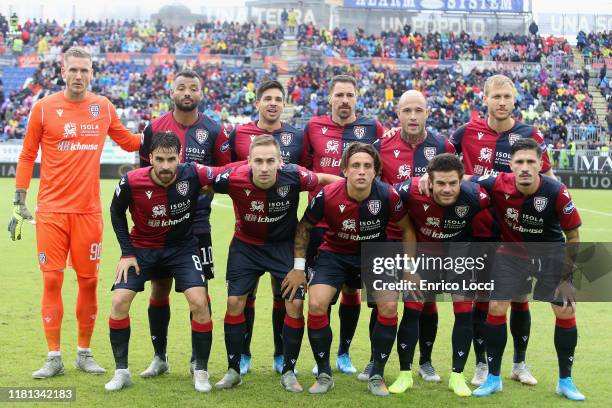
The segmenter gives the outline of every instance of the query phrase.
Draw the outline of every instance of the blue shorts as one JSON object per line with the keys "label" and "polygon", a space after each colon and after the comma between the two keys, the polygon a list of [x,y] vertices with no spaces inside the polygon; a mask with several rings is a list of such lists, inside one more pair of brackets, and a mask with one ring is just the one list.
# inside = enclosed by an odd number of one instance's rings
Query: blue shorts
{"label": "blue shorts", "polygon": [[310,274],[309,286],[321,284],[332,286],[339,292],[344,284],[353,289],[361,289],[362,285],[361,278],[361,255],[350,255],[334,253],[329,251],[320,250]]}
{"label": "blue shorts", "polygon": [[207,281],[203,273],[201,261],[198,255],[198,247],[196,241],[190,241],[187,244],[168,248],[136,248],[136,255],[138,264],[140,268],[140,274],[137,275],[134,268],[129,268],[127,282],[122,281],[114,285],[112,289],[128,289],[136,292],[140,292],[144,290],[145,282],[151,280],[174,278],[176,292],[182,292],[193,287],[207,287]]}
{"label": "blue shorts", "polygon": [[[234,237],[229,248],[226,279],[228,291],[228,296],[242,296],[251,293],[256,287],[259,277],[267,271],[271,274],[275,281],[274,290],[274,297],[281,298],[281,284],[287,273],[293,269],[293,241],[286,241],[275,243],[269,243],[261,245],[249,244]],[[304,300],[304,290],[298,290],[294,298]]]}

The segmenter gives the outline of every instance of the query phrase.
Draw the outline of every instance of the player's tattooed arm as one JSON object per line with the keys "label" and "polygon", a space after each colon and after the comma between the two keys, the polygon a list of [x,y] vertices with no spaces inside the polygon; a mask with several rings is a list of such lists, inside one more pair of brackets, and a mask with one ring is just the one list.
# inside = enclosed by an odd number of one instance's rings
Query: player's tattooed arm
{"label": "player's tattooed arm", "polygon": [[327,185],[343,179],[343,177],[331,174],[321,173],[316,173],[318,179],[319,185]]}
{"label": "player's tattooed arm", "polygon": [[296,230],[294,242],[294,258],[305,258],[306,256],[307,247],[310,237],[311,230],[313,226],[304,216],[298,224]]}

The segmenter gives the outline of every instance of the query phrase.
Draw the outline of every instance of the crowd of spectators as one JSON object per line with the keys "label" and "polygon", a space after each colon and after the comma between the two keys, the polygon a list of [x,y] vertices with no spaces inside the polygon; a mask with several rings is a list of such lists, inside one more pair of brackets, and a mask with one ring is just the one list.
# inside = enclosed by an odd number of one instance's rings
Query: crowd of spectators
{"label": "crowd of spectators", "polygon": [[577,41],[576,44],[577,48],[581,51],[584,57],[591,58],[612,58],[612,30],[605,32],[594,32],[587,34],[581,30],[576,37]]}
{"label": "crowd of spectators", "polygon": [[[415,89],[425,92],[432,110],[428,123],[429,132],[447,135],[466,122],[474,115],[483,115],[486,109],[483,103],[483,84],[487,77],[499,72],[473,70],[464,75],[460,66],[431,68],[413,68],[408,71],[392,71],[366,63],[341,67],[328,66],[323,68],[317,65],[308,63],[299,67],[298,72],[290,81],[288,87],[290,101],[296,105],[296,116],[304,120],[312,116],[321,114],[327,111],[328,82],[335,74],[345,73],[353,75],[358,79],[358,99],[356,109],[361,114],[376,117],[387,127],[396,126],[395,103],[404,90]],[[588,72],[565,71],[556,77],[546,68],[527,67],[519,71],[503,72],[513,79],[517,92],[516,116],[527,123],[538,126],[546,137],[552,140],[567,137],[567,127],[595,122],[591,97],[588,93]]]}
{"label": "crowd of spectators", "polygon": [[193,25],[176,28],[166,27],[160,21],[152,22],[114,20],[73,22],[67,25],[62,25],[53,20],[44,21],[33,19],[24,22],[17,27],[18,36],[8,36],[8,25],[0,23],[0,53],[25,54],[35,53],[44,54],[59,54],[74,45],[84,46],[93,55],[110,52],[193,54],[204,53],[249,56],[255,48],[281,44],[283,36],[283,29],[270,27],[265,23],[258,25],[254,23],[222,22],[218,21],[203,23],[199,22]]}
{"label": "crowd of spectators", "polygon": [[362,57],[398,58],[403,59],[482,60],[528,62],[539,62],[545,57],[552,55],[571,55],[571,46],[564,38],[547,37],[531,34],[526,35],[516,34],[496,34],[493,38],[473,37],[463,31],[459,34],[434,32],[424,34],[412,31],[411,25],[406,25],[399,31],[383,31],[378,35],[370,35],[360,28],[351,34],[344,28],[337,28],[331,31],[325,28],[319,28],[310,23],[298,26],[298,46],[318,49],[327,57],[357,58]]}
{"label": "crowd of spectators", "polygon": [[[148,121],[165,113],[172,108],[171,89],[174,74],[182,68],[175,64],[167,64],[148,69],[126,63],[94,63],[95,76],[91,84],[92,91],[106,96],[113,102],[122,121],[133,131],[142,131]],[[203,89],[204,97],[199,109],[219,122],[238,123],[249,121],[256,115],[254,110],[255,88],[264,80],[276,78],[272,75],[250,69],[230,69],[214,64],[201,65],[197,64],[191,67],[204,77]],[[64,85],[61,75],[61,68],[58,62],[47,62],[41,64],[23,89],[4,98],[0,97],[0,141],[12,138],[23,138],[27,122],[27,117],[33,103],[44,96],[62,89]]]}

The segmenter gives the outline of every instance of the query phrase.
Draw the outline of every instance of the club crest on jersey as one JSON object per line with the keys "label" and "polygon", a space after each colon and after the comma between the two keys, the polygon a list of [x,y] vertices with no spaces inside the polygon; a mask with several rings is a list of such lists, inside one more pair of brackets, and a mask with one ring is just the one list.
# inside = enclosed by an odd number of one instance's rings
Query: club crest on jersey
{"label": "club crest on jersey", "polygon": [[99,117],[100,113],[100,105],[98,104],[92,104],[90,105],[89,106],[89,111],[92,118],[96,118]]}
{"label": "club crest on jersey", "polygon": [[368,209],[372,215],[376,215],[380,212],[381,206],[381,201],[379,200],[369,200],[367,205]]}
{"label": "club crest on jersey", "polygon": [[189,182],[187,181],[182,181],[176,184],[176,188],[179,194],[185,196],[188,194],[189,188]]}
{"label": "club crest on jersey", "polygon": [[286,197],[289,192],[290,188],[289,184],[284,186],[281,186],[277,188],[277,192],[279,196],[284,197],[282,198]]}
{"label": "club crest on jersey", "polygon": [[288,132],[284,132],[280,134],[280,140],[283,146],[288,146],[291,144],[293,137],[294,136],[290,133]]}
{"label": "club crest on jersey", "polygon": [[508,136],[508,138],[510,146],[513,146],[515,142],[522,138],[521,137],[519,134],[515,133],[510,133]]}
{"label": "club crest on jersey", "polygon": [[410,177],[411,169],[410,165],[406,164],[404,164],[399,167],[398,172],[397,178],[401,180],[402,179],[406,179]]}
{"label": "club crest on jersey", "polygon": [[518,210],[517,210],[514,208],[507,208],[506,213],[506,218],[513,221],[518,222],[519,214]]}
{"label": "club crest on jersey", "polygon": [[64,132],[63,137],[65,138],[69,138],[76,137],[77,135],[76,124],[72,122],[68,122],[64,124]]}
{"label": "club crest on jersey", "polygon": [[357,139],[362,139],[365,135],[365,131],[366,131],[365,127],[361,126],[355,126],[353,130],[355,135]]}
{"label": "club crest on jersey", "polygon": [[207,141],[209,134],[209,132],[205,129],[197,129],[195,133],[195,136],[198,143],[201,144],[205,143]]}
{"label": "club crest on jersey", "polygon": [[464,218],[468,211],[468,206],[462,205],[460,206],[456,206],[455,209],[456,214],[461,218]]}
{"label": "club crest on jersey", "polygon": [[534,197],[534,207],[538,212],[542,212],[546,207],[548,202],[548,198],[547,197],[537,196],[538,197]]}
{"label": "club crest on jersey", "polygon": [[46,253],[45,252],[41,252],[38,254],[39,262],[41,265],[46,263],[47,259]]}
{"label": "club crest on jersey", "polygon": [[440,228],[440,219],[436,217],[427,217],[426,220],[426,225],[428,226]]}
{"label": "club crest on jersey", "polygon": [[433,159],[436,155],[436,148],[434,147],[425,147],[423,150],[425,158],[429,161]]}

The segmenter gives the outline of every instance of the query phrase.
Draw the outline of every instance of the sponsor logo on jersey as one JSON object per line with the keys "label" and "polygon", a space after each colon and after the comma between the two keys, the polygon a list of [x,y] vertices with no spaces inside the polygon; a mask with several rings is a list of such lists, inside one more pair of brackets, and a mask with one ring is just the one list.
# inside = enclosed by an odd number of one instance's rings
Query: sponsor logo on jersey
{"label": "sponsor logo on jersey", "polygon": [[491,163],[492,157],[492,153],[493,153],[492,149],[488,147],[485,147],[480,150],[479,158],[478,156],[478,161],[484,161],[490,163]]}
{"label": "sponsor logo on jersey", "polygon": [[66,138],[72,138],[77,136],[76,129],[76,124],[72,122],[68,122],[64,124],[64,130],[63,137]]}
{"label": "sponsor logo on jersey", "polygon": [[352,219],[347,219],[343,220],[342,225],[342,229],[345,231],[351,231],[356,232],[356,223],[355,219],[350,218]]}
{"label": "sponsor logo on jersey", "polygon": [[145,193],[149,200],[150,198],[151,200],[152,195],[152,191],[151,190],[147,190]]}
{"label": "sponsor logo on jersey", "polygon": [[256,137],[256,135],[252,134],[251,133],[250,137],[251,143]]}
{"label": "sponsor logo on jersey", "polygon": [[328,129],[327,127],[322,127],[321,131],[323,132],[321,133],[325,135]]}
{"label": "sponsor logo on jersey", "polygon": [[250,211],[255,212],[264,212],[264,203],[263,201],[255,200],[253,201],[251,201],[250,207]]}
{"label": "sponsor logo on jersey", "polygon": [[201,144],[205,143],[207,141],[209,134],[208,130],[204,129],[196,129],[195,136],[198,143]]}
{"label": "sponsor logo on jersey", "polygon": [[538,197],[534,197],[534,207],[538,212],[542,212],[546,207],[548,202],[548,198],[547,197],[537,196]]}
{"label": "sponsor logo on jersey", "polygon": [[510,196],[509,194],[504,194],[506,200],[508,200]]}
{"label": "sponsor logo on jersey", "polygon": [[368,209],[372,215],[376,215],[380,212],[381,206],[381,201],[379,200],[369,200],[367,206]]}
{"label": "sponsor logo on jersey", "polygon": [[404,164],[399,167],[398,172],[397,178],[401,180],[401,179],[405,179],[409,178],[411,173],[411,169],[410,165],[406,164]]}
{"label": "sponsor logo on jersey", "polygon": [[92,118],[98,118],[100,114],[100,105],[98,104],[93,104],[89,105],[89,111]]}
{"label": "sponsor logo on jersey", "polygon": [[59,118],[61,118],[63,114],[63,109],[56,109],[56,112]]}
{"label": "sponsor logo on jersey", "polygon": [[344,204],[340,204],[339,207],[340,212],[343,213],[345,209],[346,206]]}
{"label": "sponsor logo on jersey", "polygon": [[328,140],[326,144],[325,153],[327,154],[331,153],[335,153],[338,154],[339,152],[339,142],[336,140]]}
{"label": "sponsor logo on jersey", "polygon": [[245,194],[247,197],[250,196],[251,190],[249,189],[244,189]]}
{"label": "sponsor logo on jersey", "polygon": [[427,217],[426,220],[426,225],[428,226],[440,228],[440,219],[436,217]]}
{"label": "sponsor logo on jersey", "polygon": [[513,221],[518,222],[519,215],[518,210],[517,210],[514,208],[507,208],[506,213],[506,218]]}
{"label": "sponsor logo on jersey", "polygon": [[290,188],[289,184],[284,186],[281,186],[277,188],[277,192],[279,196],[284,197],[282,198],[286,197],[289,192]]}
{"label": "sponsor logo on jersey", "polygon": [[153,218],[162,217],[166,217],[167,215],[166,209],[165,205],[161,204],[157,205],[152,207],[152,214]]}
{"label": "sponsor logo on jersey", "polygon": [[480,140],[484,137],[484,133],[480,131],[477,133],[477,137],[479,141]]}
{"label": "sponsor logo on jersey", "polygon": [[521,139],[521,135],[516,133],[510,133],[508,136],[508,138],[510,146],[513,146],[515,142]]}
{"label": "sponsor logo on jersey", "polygon": [[462,206],[456,206],[455,208],[455,212],[460,218],[464,218],[468,211],[469,207],[465,205],[460,205]]}
{"label": "sponsor logo on jersey", "polygon": [[366,131],[365,127],[361,126],[355,126],[353,130],[354,134],[355,135],[357,139],[362,139],[365,135],[365,131]]}
{"label": "sponsor logo on jersey", "polygon": [[280,134],[280,138],[281,144],[285,146],[289,146],[291,143],[293,139],[293,135],[291,133],[287,132],[284,132]]}
{"label": "sponsor logo on jersey", "polygon": [[176,188],[179,194],[185,196],[188,194],[189,188],[189,182],[185,180],[183,181],[181,181],[176,184]]}
{"label": "sponsor logo on jersey", "polygon": [[396,150],[398,149],[394,150],[393,151],[395,158],[399,158],[398,157],[400,153],[400,150]]}
{"label": "sponsor logo on jersey", "polygon": [[227,141],[223,143],[220,148],[220,151],[224,153],[224,152],[228,151],[230,146],[229,147],[229,142]]}
{"label": "sponsor logo on jersey", "polygon": [[423,208],[425,212],[426,211],[429,209],[430,205],[426,204],[423,204]]}
{"label": "sponsor logo on jersey", "polygon": [[571,201],[564,206],[563,210],[564,214],[568,215],[572,213],[575,209],[575,206],[573,202]]}
{"label": "sponsor logo on jersey", "polygon": [[425,147],[423,150],[424,155],[427,160],[429,161],[433,159],[436,155],[436,148],[434,147]]}
{"label": "sponsor logo on jersey", "polygon": [[39,252],[38,257],[39,258],[39,262],[41,265],[46,263],[47,259],[46,253],[44,252]]}

